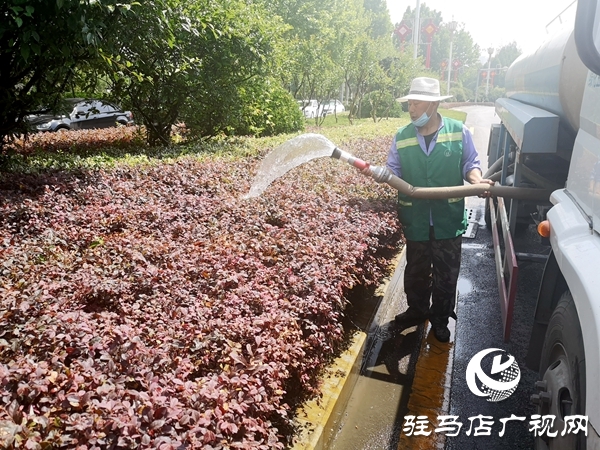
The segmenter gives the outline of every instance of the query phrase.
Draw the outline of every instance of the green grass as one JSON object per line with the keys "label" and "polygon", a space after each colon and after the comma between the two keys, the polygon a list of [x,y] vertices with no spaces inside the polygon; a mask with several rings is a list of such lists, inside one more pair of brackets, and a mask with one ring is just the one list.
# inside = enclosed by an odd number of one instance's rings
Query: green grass
{"label": "green grass", "polygon": [[438,110],[442,116],[462,121],[463,123],[466,121],[467,113],[460,111],[456,110],[442,109],[441,108]]}

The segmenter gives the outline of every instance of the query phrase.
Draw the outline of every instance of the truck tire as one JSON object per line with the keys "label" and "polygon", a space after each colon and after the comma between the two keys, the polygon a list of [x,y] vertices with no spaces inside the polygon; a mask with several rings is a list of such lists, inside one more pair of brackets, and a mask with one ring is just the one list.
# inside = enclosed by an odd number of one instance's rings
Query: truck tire
{"label": "truck tire", "polygon": [[541,356],[539,377],[541,381],[536,383],[539,393],[532,396],[532,400],[537,404],[537,413],[543,416],[548,415],[555,417],[554,424],[550,431],[557,431],[556,437],[537,436],[535,442],[535,449],[540,450],[585,450],[586,442],[584,433],[561,435],[565,425],[564,417],[572,415],[583,415],[585,411],[585,393],[586,385],[585,362],[582,333],[573,299],[570,292],[566,292],[561,297],[549,321]]}

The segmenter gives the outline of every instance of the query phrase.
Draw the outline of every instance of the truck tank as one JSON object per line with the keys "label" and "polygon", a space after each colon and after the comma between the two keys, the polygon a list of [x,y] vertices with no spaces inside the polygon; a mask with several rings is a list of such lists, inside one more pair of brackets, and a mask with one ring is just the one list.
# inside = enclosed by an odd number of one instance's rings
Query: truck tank
{"label": "truck tank", "polygon": [[[510,121],[514,117],[506,116],[502,103],[496,103],[496,110],[513,139],[514,146],[522,150],[518,165],[520,169],[516,186],[533,186],[544,187],[552,190],[564,187],[567,179],[575,140],[579,126],[581,109],[588,71],[577,53],[573,29],[564,29],[545,41],[532,53],[522,55],[510,65],[505,77],[506,95],[509,100],[535,107],[558,116],[557,126],[556,134],[546,152],[544,141],[536,138],[536,129],[530,128],[527,134],[529,146],[542,142],[541,146],[534,151],[526,146],[524,138]],[[529,224],[535,215],[542,215],[550,206],[549,202],[544,203],[522,202],[511,214],[511,229],[515,229],[518,223],[524,226]],[[515,164],[516,152],[513,147],[509,156],[509,165],[502,170],[503,183],[510,185],[515,183]],[[488,165],[498,161],[501,155],[496,141],[494,148],[490,140]],[[516,124],[520,119],[515,115]],[[526,170],[527,176],[521,173]]]}
{"label": "truck tank", "polygon": [[506,75],[506,97],[552,112],[561,118],[561,132],[569,134],[568,138],[573,139],[579,126],[580,112],[585,84],[588,70],[579,57],[576,48],[573,30],[564,30],[545,41],[535,52],[520,56],[509,68]]}

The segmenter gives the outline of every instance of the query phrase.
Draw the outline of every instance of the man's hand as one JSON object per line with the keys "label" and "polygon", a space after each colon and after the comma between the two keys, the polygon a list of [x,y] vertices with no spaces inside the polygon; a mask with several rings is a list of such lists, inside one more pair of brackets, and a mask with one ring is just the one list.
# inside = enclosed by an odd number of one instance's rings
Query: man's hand
{"label": "man's hand", "polygon": [[363,169],[359,169],[359,172],[364,175],[369,177],[373,177],[373,174],[370,168],[370,166],[368,166]]}
{"label": "man's hand", "polygon": [[[493,180],[487,179],[482,178],[478,183],[487,184],[491,186],[494,186],[495,182]],[[481,194],[477,197],[483,198],[487,198],[492,197],[492,193],[490,191],[486,191]]]}
{"label": "man's hand", "polygon": [[[477,169],[473,169],[466,174],[466,180],[473,184],[480,184],[478,183],[487,184],[492,186],[496,183],[492,180],[488,179],[482,177],[481,170]],[[486,191],[481,194],[477,197],[483,198],[487,198],[492,196],[491,192]]]}

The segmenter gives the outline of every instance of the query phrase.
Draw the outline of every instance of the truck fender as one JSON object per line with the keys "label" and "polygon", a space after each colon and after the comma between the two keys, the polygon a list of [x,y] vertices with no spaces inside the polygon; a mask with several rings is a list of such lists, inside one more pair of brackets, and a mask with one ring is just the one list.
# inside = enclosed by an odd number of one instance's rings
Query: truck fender
{"label": "truck fender", "polygon": [[586,414],[589,418],[589,423],[596,431],[600,430],[600,391],[597,387],[597,381],[600,376],[600,360],[598,352],[600,345],[600,278],[598,274],[598,261],[600,261],[600,237],[593,228],[590,219],[582,210],[575,198],[567,189],[554,191],[550,199],[554,205],[547,213],[551,228],[550,240],[553,251],[552,261],[548,269],[548,275],[544,274],[546,293],[541,295],[539,323],[543,324],[546,315],[552,307],[553,301],[559,296],[564,285],[558,282],[550,294],[552,282],[545,277],[555,276],[559,280],[563,278],[572,296],[582,334],[585,358],[585,368],[588,384],[593,382],[585,391]]}
{"label": "truck fender", "polygon": [[548,324],[554,310],[563,293],[567,291],[568,287],[558,265],[554,252],[551,252],[547,260],[540,285],[536,306],[533,325],[526,358],[526,363],[527,367],[537,372],[540,368],[540,359]]}

